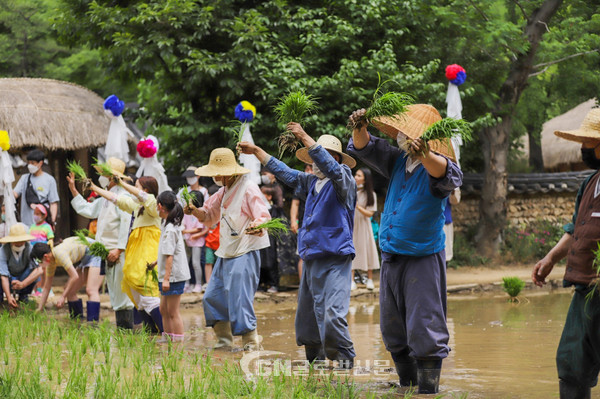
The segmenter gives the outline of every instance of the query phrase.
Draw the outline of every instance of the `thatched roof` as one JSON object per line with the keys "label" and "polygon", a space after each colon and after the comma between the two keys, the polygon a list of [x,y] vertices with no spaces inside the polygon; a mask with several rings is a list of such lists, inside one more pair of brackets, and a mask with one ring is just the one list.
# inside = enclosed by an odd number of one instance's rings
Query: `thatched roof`
{"label": "thatched roof", "polygon": [[9,132],[12,147],[16,148],[28,146],[34,146],[50,150],[64,149],[68,150],[104,146],[106,142],[110,121],[103,111],[103,98],[82,86],[66,82],[48,79],[22,78],[2,78],[0,82],[0,130],[5,130]]}
{"label": "thatched roof", "polygon": [[550,169],[581,162],[581,145],[582,144],[557,137],[554,133],[557,130],[573,130],[579,128],[585,117],[590,110],[596,106],[596,99],[590,99],[565,113],[554,118],[546,122],[543,126],[541,136],[541,141],[543,160],[545,169]]}

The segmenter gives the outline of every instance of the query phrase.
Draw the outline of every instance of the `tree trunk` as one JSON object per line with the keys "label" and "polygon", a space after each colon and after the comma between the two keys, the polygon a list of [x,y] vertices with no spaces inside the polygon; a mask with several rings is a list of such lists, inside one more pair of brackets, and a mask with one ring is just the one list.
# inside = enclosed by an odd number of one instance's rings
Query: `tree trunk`
{"label": "tree trunk", "polygon": [[497,125],[484,129],[481,136],[485,166],[485,172],[479,211],[480,215],[480,221],[477,236],[477,248],[480,255],[490,258],[498,255],[503,232],[507,219],[507,173],[506,169],[509,145],[509,140],[515,108],[521,95],[526,87],[529,76],[532,71],[538,46],[548,28],[548,21],[556,13],[563,0],[547,0],[530,16],[523,33],[530,43],[529,50],[525,53],[518,54],[505,81],[500,89],[499,98],[491,114],[502,121]]}
{"label": "tree trunk", "polygon": [[532,132],[528,126],[529,155],[529,165],[533,168],[535,172],[543,172],[544,169],[542,149],[539,135]]}

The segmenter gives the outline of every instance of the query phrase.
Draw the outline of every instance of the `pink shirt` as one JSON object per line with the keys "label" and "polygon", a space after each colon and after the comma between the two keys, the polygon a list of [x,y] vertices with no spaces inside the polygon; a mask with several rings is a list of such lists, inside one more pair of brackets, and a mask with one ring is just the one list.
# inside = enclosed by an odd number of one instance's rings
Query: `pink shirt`
{"label": "pink shirt", "polygon": [[[184,230],[200,229],[204,229],[204,224],[198,221],[196,217],[192,215],[184,215],[183,222]],[[203,247],[205,244],[205,236],[196,239],[192,239],[190,234],[185,234],[183,235],[186,245],[189,247]]]}
{"label": "pink shirt", "polygon": [[[245,193],[243,193],[244,197],[242,203],[241,212],[253,220],[257,220],[261,223],[270,219],[270,214],[264,197],[257,185],[251,183]],[[210,226],[214,225],[220,221],[221,213],[221,202],[228,187],[222,187],[205,202],[203,208],[207,213],[204,224]],[[226,209],[231,201],[231,200],[224,204],[223,204]],[[234,198],[233,194],[230,198]]]}

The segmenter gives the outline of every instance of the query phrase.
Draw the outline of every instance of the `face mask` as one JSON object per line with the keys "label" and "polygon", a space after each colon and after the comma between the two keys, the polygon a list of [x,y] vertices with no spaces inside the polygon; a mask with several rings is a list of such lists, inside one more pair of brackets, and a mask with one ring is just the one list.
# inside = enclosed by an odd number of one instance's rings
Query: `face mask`
{"label": "face mask", "polygon": [[315,163],[313,163],[313,174],[318,177],[316,178],[323,179],[326,177],[324,174],[323,174]]}
{"label": "face mask", "polygon": [[263,185],[270,184],[271,182],[268,176],[266,175],[261,175],[261,181]]}
{"label": "face mask", "polygon": [[25,249],[25,245],[17,246],[11,244],[11,248],[13,252],[14,252],[20,256],[20,255],[23,251]]}
{"label": "face mask", "polygon": [[364,185],[365,184],[358,184],[357,187],[358,190],[363,189]]}
{"label": "face mask", "polygon": [[27,167],[30,174],[34,174],[38,172],[39,168],[38,166],[30,164],[28,164]]}
{"label": "face mask", "polygon": [[196,184],[198,182],[198,178],[196,177],[188,177],[187,179],[186,177],[187,184],[191,186]]}
{"label": "face mask", "polygon": [[34,222],[37,224],[38,224],[44,220],[43,216],[39,215],[35,215],[34,213],[33,218]]}
{"label": "face mask", "polygon": [[216,185],[220,187],[223,187],[224,183],[223,184],[223,180],[216,180],[213,176],[213,180]]}
{"label": "face mask", "polygon": [[594,148],[582,148],[581,151],[582,156],[582,160],[589,168],[594,169],[600,169],[600,160],[596,157]]}
{"label": "face mask", "polygon": [[106,189],[109,184],[110,180],[107,178],[109,177],[101,176],[98,179],[98,181],[101,187],[105,189]]}

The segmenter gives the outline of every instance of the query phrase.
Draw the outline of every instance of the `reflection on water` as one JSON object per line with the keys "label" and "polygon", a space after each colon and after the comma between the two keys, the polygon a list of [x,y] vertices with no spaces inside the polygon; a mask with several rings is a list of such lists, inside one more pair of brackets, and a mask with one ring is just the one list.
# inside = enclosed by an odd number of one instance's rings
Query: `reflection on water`
{"label": "reflection on water", "polygon": [[[536,295],[526,293],[527,299],[518,304],[508,304],[506,295],[450,298],[448,304],[448,324],[450,332],[451,353],[444,363],[440,388],[445,393],[468,392],[468,398],[558,398],[558,383],[555,365],[555,354],[571,297],[570,292],[554,293],[543,292]],[[396,373],[390,373],[393,363],[383,344],[379,327],[379,310],[378,299],[374,297],[366,300],[352,302],[348,322],[357,355],[355,363],[361,375],[354,377],[358,382],[387,381],[397,381]],[[295,344],[294,327],[295,304],[291,301],[281,304],[257,303],[258,331],[264,337],[263,345],[266,350],[283,352],[292,361],[305,359],[303,349]],[[185,309],[183,313],[186,331],[191,343],[201,346],[211,345],[215,341],[212,329],[205,327],[200,304],[192,309]],[[242,354],[231,354],[232,358],[239,359]],[[382,383],[383,390],[387,392],[387,385]],[[593,394],[599,392],[595,387]]]}

